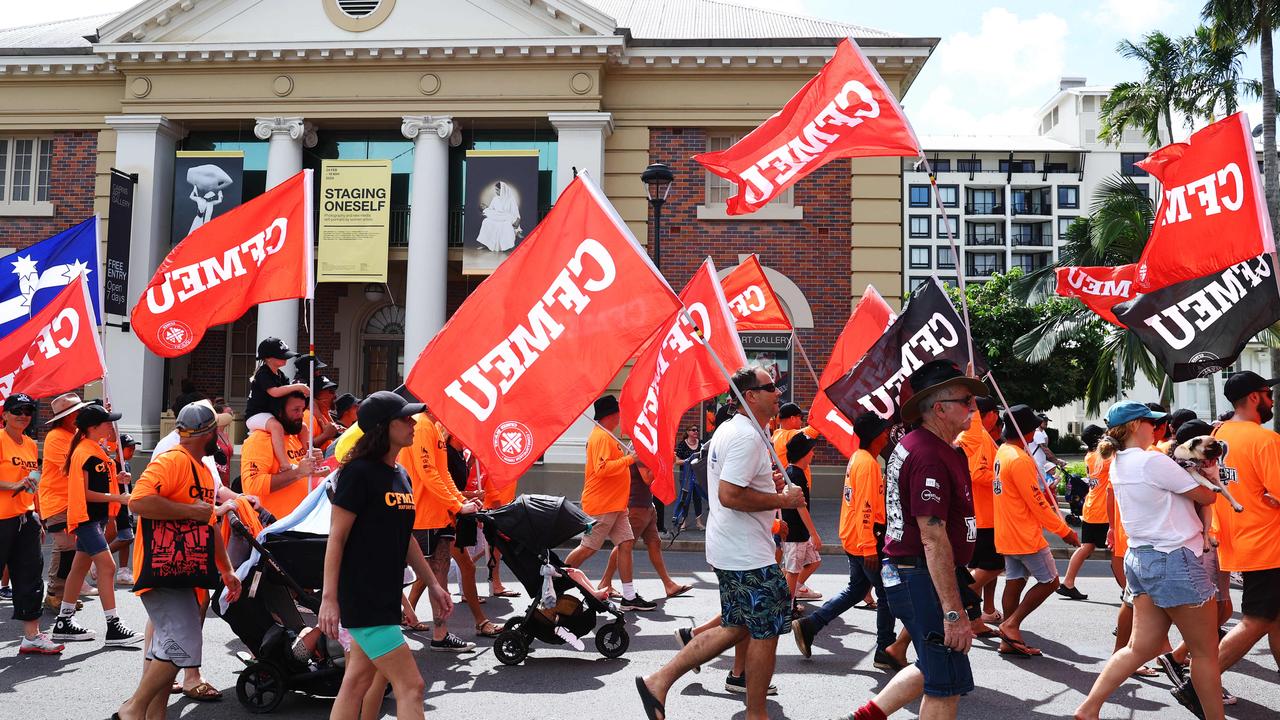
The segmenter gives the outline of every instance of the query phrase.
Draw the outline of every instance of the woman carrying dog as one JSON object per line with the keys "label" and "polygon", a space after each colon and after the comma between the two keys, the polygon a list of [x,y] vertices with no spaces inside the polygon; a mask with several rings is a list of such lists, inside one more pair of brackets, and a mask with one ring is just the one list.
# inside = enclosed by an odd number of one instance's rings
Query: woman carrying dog
{"label": "woman carrying dog", "polygon": [[1155,426],[1168,416],[1135,402],[1120,402],[1107,411],[1107,432],[1097,447],[1102,460],[1112,460],[1111,484],[1129,539],[1124,568],[1128,586],[1134,598],[1134,620],[1130,643],[1112,656],[1074,716],[1079,720],[1096,720],[1104,701],[1140,666],[1159,655],[1171,624],[1176,625],[1193,655],[1192,684],[1174,692],[1183,705],[1195,704],[1195,696],[1200,697],[1204,719],[1216,720],[1224,718],[1217,653],[1217,623],[1216,584],[1198,558],[1203,551],[1203,527],[1195,506],[1214,504],[1217,494],[1195,482],[1183,468],[1163,453],[1147,450],[1154,442]]}

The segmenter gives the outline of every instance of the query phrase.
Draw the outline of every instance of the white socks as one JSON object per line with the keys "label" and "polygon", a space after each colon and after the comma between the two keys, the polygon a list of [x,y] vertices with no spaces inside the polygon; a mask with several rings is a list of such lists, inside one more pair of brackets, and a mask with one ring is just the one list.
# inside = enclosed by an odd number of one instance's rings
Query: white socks
{"label": "white socks", "polygon": [[625,600],[633,600],[636,596],[633,582],[621,582],[622,590],[622,595]]}

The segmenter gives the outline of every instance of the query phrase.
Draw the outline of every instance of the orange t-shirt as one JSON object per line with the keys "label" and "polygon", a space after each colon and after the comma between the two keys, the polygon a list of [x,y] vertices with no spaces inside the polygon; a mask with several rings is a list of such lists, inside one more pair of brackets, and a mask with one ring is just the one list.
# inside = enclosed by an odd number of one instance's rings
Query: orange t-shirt
{"label": "orange t-shirt", "polygon": [[878,462],[867,450],[859,448],[850,459],[845,476],[839,523],[839,535],[843,547],[847,554],[862,557],[876,555],[876,543],[873,525],[885,523],[884,480]]}
{"label": "orange t-shirt", "polygon": [[[324,431],[324,427],[321,422],[313,417],[310,409],[305,409],[303,417],[303,425],[304,429],[310,426],[313,438],[318,436]],[[315,446],[325,452],[337,438],[330,438],[329,440],[320,444]]]}
{"label": "orange t-shirt", "polygon": [[[286,486],[275,491],[271,490],[271,477],[282,470],[273,450],[270,433],[264,430],[254,430],[244,441],[241,452],[242,486],[245,493],[258,496],[262,506],[278,519],[287,515],[300,505],[311,489],[307,477],[299,477]],[[285,452],[295,465],[307,456],[302,439],[295,435],[284,435]]]}
{"label": "orange t-shirt", "polygon": [[1006,443],[997,450],[995,470],[996,479],[993,486],[995,523],[994,530],[996,549],[999,553],[1016,555],[1035,553],[1048,545],[1042,533],[1043,528],[1061,536],[1069,530],[1056,508],[1050,505],[1041,487],[1035,460],[1022,449],[1011,443]]}
{"label": "orange t-shirt", "polygon": [[413,485],[415,504],[415,520],[413,529],[420,530],[445,528],[452,524],[457,512],[465,502],[465,498],[457,489],[448,472],[447,450],[441,429],[426,414],[418,414],[415,418],[415,431],[412,445],[403,448],[397,458],[400,465],[404,467]]}
{"label": "orange t-shirt", "polygon": [[[786,445],[796,434],[803,432],[812,439],[820,438],[820,433],[810,425],[799,429],[784,429],[780,428],[774,431],[771,436],[773,447],[784,467],[790,465],[787,458]],[[809,466],[802,467],[807,483],[812,487],[811,470]]]}
{"label": "orange t-shirt", "polygon": [[[105,471],[109,477],[108,493],[114,494],[119,492],[115,463],[108,458],[103,446],[84,437],[72,453],[67,483],[67,521],[68,532],[72,531],[79,525],[89,522],[87,494],[88,476],[83,466],[90,460],[98,460],[98,472]],[[115,503],[109,503],[107,516],[112,517],[119,506]]]}
{"label": "orange t-shirt", "polygon": [[630,466],[633,462],[616,439],[598,426],[592,429],[587,442],[586,453],[585,480],[581,500],[582,510],[592,516],[599,516],[614,512],[626,511],[628,502],[630,486]]}
{"label": "orange t-shirt", "polygon": [[[19,435],[20,442],[15,442],[6,431],[0,430],[0,482],[13,483],[24,481],[31,473],[39,469],[38,452],[34,439]],[[29,511],[34,507],[35,495],[24,490],[19,491],[15,494],[13,490],[0,490],[0,520],[16,517]]]}
{"label": "orange t-shirt", "polygon": [[1082,521],[1093,524],[1105,524],[1109,523],[1107,511],[1107,494],[1110,487],[1110,462],[1102,460],[1097,451],[1092,451],[1086,455],[1085,461],[1089,478],[1097,482],[1087,494],[1082,511]]}
{"label": "orange t-shirt", "polygon": [[74,432],[61,427],[55,427],[46,434],[43,446],[43,459],[41,471],[41,481],[38,488],[38,494],[41,517],[46,519],[67,509],[67,477],[65,466]]}
{"label": "orange t-shirt", "polygon": [[972,417],[970,426],[958,436],[957,442],[967,455],[972,486],[976,528],[994,528],[993,492],[994,468],[997,447],[991,435],[982,424],[981,414],[975,412]]}
{"label": "orange t-shirt", "polygon": [[[158,496],[182,504],[192,504],[198,499],[211,505],[215,502],[215,487],[213,478],[204,463],[194,458],[180,445],[153,458],[136,481],[130,495],[131,502],[149,496]],[[133,543],[133,568],[141,568],[143,561],[143,547],[141,527],[139,527],[139,540]],[[216,514],[210,512],[209,524],[214,525]],[[139,595],[148,590],[144,589],[135,592]],[[270,451],[269,433],[267,446]],[[193,477],[192,466],[197,474]]]}
{"label": "orange t-shirt", "polygon": [[1214,436],[1228,445],[1228,452],[1221,464],[1230,472],[1234,471],[1235,479],[1228,482],[1228,489],[1245,510],[1240,513],[1234,512],[1220,496],[1214,507],[1218,523],[1219,555],[1221,570],[1239,572],[1280,568],[1280,508],[1272,508],[1263,498],[1264,492],[1280,500],[1280,435],[1255,423],[1239,421],[1229,421],[1222,424]]}

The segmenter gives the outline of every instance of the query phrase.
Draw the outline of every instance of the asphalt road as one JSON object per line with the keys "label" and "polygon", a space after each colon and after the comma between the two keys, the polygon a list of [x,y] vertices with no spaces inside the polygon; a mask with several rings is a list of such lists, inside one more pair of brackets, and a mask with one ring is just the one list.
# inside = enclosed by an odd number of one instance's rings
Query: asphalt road
{"label": "asphalt road", "polygon": [[[695,581],[693,594],[661,603],[657,612],[634,615],[632,647],[622,658],[607,661],[595,652],[589,639],[587,653],[535,644],[534,654],[520,667],[501,666],[485,642],[475,654],[456,656],[424,651],[425,637],[409,636],[428,686],[428,716],[516,720],[550,718],[644,718],[631,678],[651,672],[674,655],[673,631],[704,620],[719,610],[714,576],[697,553],[671,553],[667,559],[677,577]],[[1068,718],[1110,654],[1118,593],[1103,563],[1090,561],[1078,586],[1092,597],[1083,603],[1052,597],[1023,627],[1028,639],[1046,653],[1039,659],[1010,660],[998,655],[991,641],[980,642],[971,653],[978,689],[961,702],[961,718]],[[140,673],[140,649],[104,649],[100,642],[71,644],[60,659],[17,655],[18,625],[0,607],[0,720],[106,719],[132,691]],[[780,641],[776,683],[781,691],[770,703],[771,718],[839,718],[882,687],[889,677],[872,667],[873,612],[855,608],[831,625],[817,643],[812,660],[801,659],[789,635]],[[202,704],[183,698],[172,701],[169,717],[214,719],[251,717],[233,697],[239,663],[232,654],[245,649],[223,621],[211,616],[206,627],[205,676],[228,695],[220,704]],[[1276,718],[1280,702],[1280,676],[1265,641],[1224,677],[1224,685],[1241,699],[1227,714],[1230,718]],[[669,718],[742,718],[742,699],[723,691],[723,681],[732,660],[726,656],[678,682],[668,700]],[[1127,681],[1104,711],[1103,718],[1172,719],[1193,717],[1172,701],[1163,678]],[[291,695],[273,715],[282,718],[328,717],[328,701]],[[842,558],[828,557],[810,585],[828,596],[844,585],[848,569]],[[649,598],[662,592],[643,555],[637,553],[638,589]],[[484,606],[499,620],[525,608],[528,598],[491,599]],[[146,615],[136,597],[123,595],[120,614],[139,630]],[[103,621],[97,602],[90,602],[79,616],[82,623],[102,633]],[[454,628],[470,640],[470,613],[460,605]],[[593,578],[600,571],[601,556],[586,565]],[[385,703],[384,712],[394,712],[393,702]]]}

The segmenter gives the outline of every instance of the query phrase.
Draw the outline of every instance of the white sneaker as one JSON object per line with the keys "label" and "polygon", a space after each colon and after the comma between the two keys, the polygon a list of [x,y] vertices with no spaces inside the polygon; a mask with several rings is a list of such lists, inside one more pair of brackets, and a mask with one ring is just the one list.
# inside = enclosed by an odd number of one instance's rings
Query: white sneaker
{"label": "white sneaker", "polygon": [[132,586],[135,582],[130,570],[126,568],[122,568],[117,571],[115,578],[115,584],[118,586]]}
{"label": "white sneaker", "polygon": [[62,644],[53,642],[47,633],[40,633],[34,638],[28,638],[24,637],[21,642],[19,652],[21,654],[31,654],[54,655],[61,653],[65,646]]}

